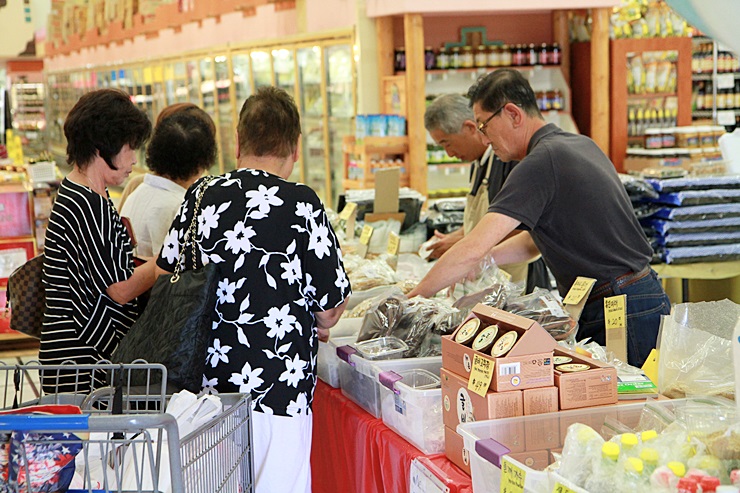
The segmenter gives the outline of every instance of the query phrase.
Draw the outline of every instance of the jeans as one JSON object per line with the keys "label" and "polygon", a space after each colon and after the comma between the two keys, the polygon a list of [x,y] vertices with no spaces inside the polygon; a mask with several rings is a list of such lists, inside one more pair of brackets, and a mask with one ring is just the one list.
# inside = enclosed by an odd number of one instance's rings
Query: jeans
{"label": "jeans", "polygon": [[[649,275],[625,287],[620,287],[612,282],[613,293],[607,296],[626,294],[627,324],[627,340],[628,362],[631,366],[641,367],[656,344],[662,315],[668,315],[671,309],[670,300],[663,289],[656,273],[651,269]],[[603,298],[599,298],[586,304],[580,318],[577,338],[580,340],[588,337],[603,346],[605,345],[605,328],[603,302]]]}

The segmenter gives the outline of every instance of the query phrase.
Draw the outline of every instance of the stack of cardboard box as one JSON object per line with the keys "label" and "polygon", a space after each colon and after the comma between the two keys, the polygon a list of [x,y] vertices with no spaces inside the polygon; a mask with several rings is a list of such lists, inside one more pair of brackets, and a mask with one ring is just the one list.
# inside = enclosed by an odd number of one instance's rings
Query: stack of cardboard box
{"label": "stack of cardboard box", "polygon": [[[473,309],[469,319],[479,318],[481,327],[497,324],[499,335],[513,330],[517,335],[517,341],[510,350],[499,357],[477,351],[454,340],[458,329],[451,335],[442,337],[442,367],[441,372],[446,454],[451,461],[470,474],[469,452],[463,448],[463,438],[455,432],[458,424],[468,422],[554,412],[560,410],[617,403],[617,386],[616,369],[572,351],[562,349],[544,328],[535,321],[501,310],[480,304]],[[547,464],[550,448],[558,446],[557,430],[529,430],[527,434],[517,432],[513,428],[511,440],[507,444],[512,450],[512,457],[528,465],[534,465],[539,461]],[[586,364],[590,369],[574,373],[556,371],[554,360],[555,355],[570,357],[573,364]]]}

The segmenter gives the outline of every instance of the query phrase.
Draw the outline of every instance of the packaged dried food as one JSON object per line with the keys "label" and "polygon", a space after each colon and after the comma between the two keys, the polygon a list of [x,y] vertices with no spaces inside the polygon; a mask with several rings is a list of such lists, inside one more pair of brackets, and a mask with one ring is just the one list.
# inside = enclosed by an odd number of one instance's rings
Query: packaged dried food
{"label": "packaged dried food", "polygon": [[542,288],[537,288],[531,294],[511,299],[507,302],[505,310],[536,321],[557,340],[574,339],[577,331],[577,323],[564,308],[560,300],[555,297],[551,292]]}
{"label": "packaged dried food", "polygon": [[408,345],[401,340],[395,337],[381,337],[369,340],[356,344],[355,348],[362,357],[369,360],[379,360],[398,359],[402,357],[404,352],[408,350]]}

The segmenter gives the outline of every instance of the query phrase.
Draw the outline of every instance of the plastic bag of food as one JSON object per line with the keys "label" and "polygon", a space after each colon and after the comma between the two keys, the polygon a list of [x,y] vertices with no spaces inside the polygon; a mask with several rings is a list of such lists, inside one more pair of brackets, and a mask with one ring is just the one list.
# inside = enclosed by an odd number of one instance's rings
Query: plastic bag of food
{"label": "plastic bag of food", "polygon": [[357,340],[359,342],[381,337],[396,337],[406,343],[409,348],[404,354],[403,358],[434,356],[441,355],[441,335],[450,334],[461,321],[463,317],[460,311],[452,306],[449,300],[435,298],[429,299],[418,297],[409,300],[401,292],[394,288],[385,296],[378,297],[366,313]]}
{"label": "plastic bag of food", "polygon": [[719,301],[678,304],[674,306],[669,316],[663,318],[661,330],[658,340],[660,354],[658,372],[659,392],[671,398],[680,398],[693,395],[718,395],[734,399],[735,387],[732,346],[733,331],[740,318],[740,306],[728,300]]}
{"label": "plastic bag of food", "polygon": [[534,320],[544,328],[558,341],[569,339],[574,340],[577,332],[577,323],[564,308],[561,301],[548,290],[541,288],[536,288],[533,292],[527,295],[509,299],[506,303],[504,310]]}

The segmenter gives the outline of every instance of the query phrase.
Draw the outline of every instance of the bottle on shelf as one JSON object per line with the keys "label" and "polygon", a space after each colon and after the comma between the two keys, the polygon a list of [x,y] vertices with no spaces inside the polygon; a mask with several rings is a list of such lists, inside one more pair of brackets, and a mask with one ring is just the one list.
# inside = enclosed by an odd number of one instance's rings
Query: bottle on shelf
{"label": "bottle on shelf", "polygon": [[512,61],[512,66],[523,66],[526,64],[525,53],[524,48],[522,44],[518,44],[513,48]]}
{"label": "bottle on shelf", "polygon": [[494,45],[489,48],[487,59],[487,66],[495,68],[502,66],[502,52],[501,47],[497,45]]}
{"label": "bottle on shelf", "polygon": [[707,81],[705,86],[704,103],[704,109],[711,109],[714,104],[713,85],[711,81]]}
{"label": "bottle on shelf", "polygon": [[451,56],[450,57],[450,61],[449,68],[454,69],[458,69],[462,67],[462,56],[460,52],[460,47],[453,47]]}
{"label": "bottle on shelf", "polygon": [[434,69],[436,64],[436,57],[433,48],[430,46],[425,47],[424,58],[425,69],[430,70]]}
{"label": "bottle on shelf", "polygon": [[541,43],[538,55],[538,65],[550,65],[550,49],[546,43]]}
{"label": "bottle on shelf", "polygon": [[450,68],[450,57],[448,51],[444,45],[440,49],[437,55],[436,60],[436,68],[445,70]]}
{"label": "bottle on shelf", "polygon": [[461,55],[460,68],[472,68],[475,66],[474,59],[473,51],[471,46],[464,46],[462,50]]}
{"label": "bottle on shelf", "polygon": [[508,45],[504,44],[501,48],[501,62],[500,66],[507,67],[513,65],[513,57],[512,48]]}
{"label": "bottle on shelf", "polygon": [[530,43],[527,48],[525,60],[527,65],[533,66],[538,64],[539,59],[539,55],[534,43]]}
{"label": "bottle on shelf", "polygon": [[629,137],[633,136],[637,134],[636,129],[636,112],[634,107],[630,107],[628,113],[628,135]]}
{"label": "bottle on shelf", "polygon": [[406,65],[405,48],[401,47],[395,50],[395,63],[394,63],[396,71],[406,71]]}
{"label": "bottle on shelf", "polygon": [[556,42],[554,42],[550,51],[549,62],[550,65],[560,65],[562,58],[562,53],[559,44]]}
{"label": "bottle on shelf", "polygon": [[735,85],[734,102],[734,108],[739,109],[740,109],[740,81],[736,81]]}
{"label": "bottle on shelf", "polygon": [[474,55],[474,63],[475,67],[479,68],[483,68],[487,66],[488,62],[488,51],[485,45],[479,45]]}
{"label": "bottle on shelf", "polygon": [[692,107],[697,111],[701,111],[705,109],[704,103],[705,101],[705,85],[704,81],[699,81],[694,92],[693,98],[693,102]]}

